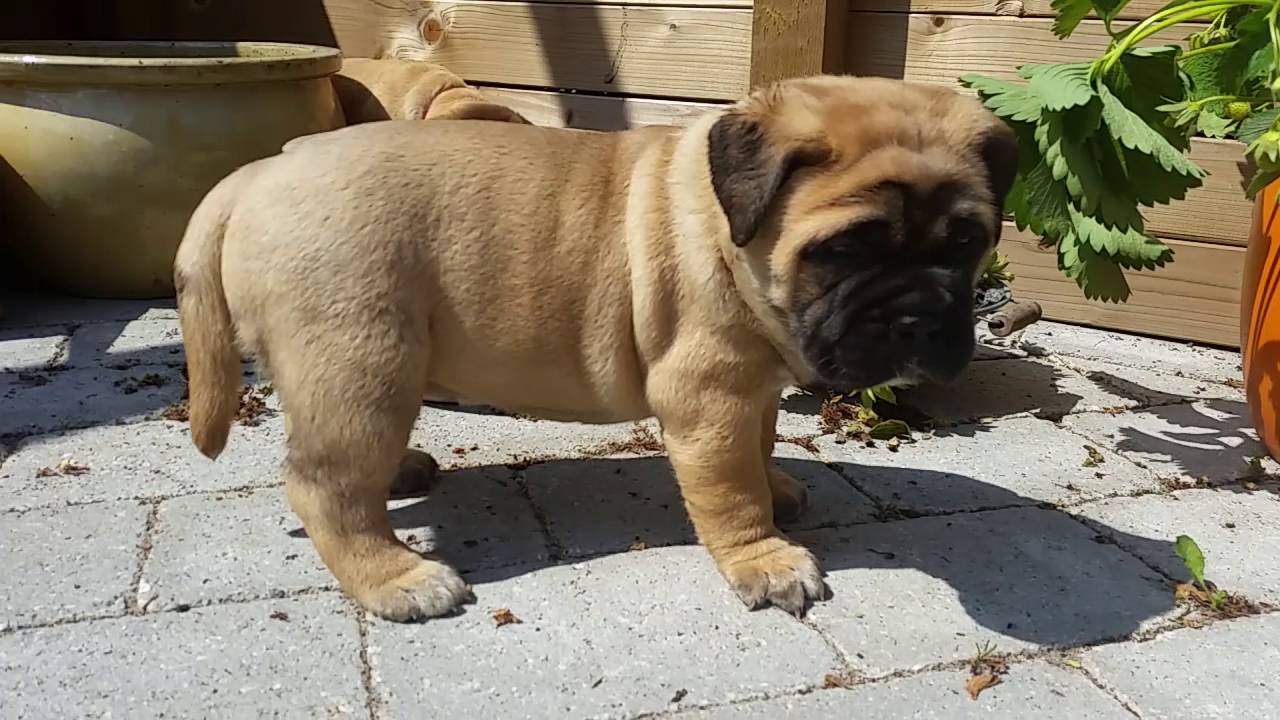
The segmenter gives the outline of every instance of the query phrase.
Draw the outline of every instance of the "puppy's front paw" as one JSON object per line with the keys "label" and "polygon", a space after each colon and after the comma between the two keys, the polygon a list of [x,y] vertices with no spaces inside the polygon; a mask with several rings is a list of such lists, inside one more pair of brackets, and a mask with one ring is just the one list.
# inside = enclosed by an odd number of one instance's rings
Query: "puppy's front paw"
{"label": "puppy's front paw", "polygon": [[807,510],[807,488],[799,481],[787,473],[776,467],[770,465],[767,469],[768,480],[770,488],[775,522],[788,522],[796,520]]}
{"label": "puppy's front paw", "polygon": [[358,602],[369,611],[387,620],[403,622],[452,614],[462,605],[474,601],[474,595],[470,587],[454,569],[445,563],[429,559],[420,559],[411,568],[387,582],[354,593]]}
{"label": "puppy's front paw", "polygon": [[740,598],[752,610],[771,604],[797,617],[802,617],[812,601],[826,599],[827,588],[817,561],[809,550],[782,537],[770,537],[737,549],[720,563],[721,571]]}

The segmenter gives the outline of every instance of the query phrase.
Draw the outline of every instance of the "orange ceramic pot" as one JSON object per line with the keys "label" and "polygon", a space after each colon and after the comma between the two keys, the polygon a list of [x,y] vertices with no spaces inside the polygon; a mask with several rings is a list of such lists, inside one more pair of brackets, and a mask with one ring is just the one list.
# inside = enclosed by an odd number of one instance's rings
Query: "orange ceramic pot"
{"label": "orange ceramic pot", "polygon": [[1271,457],[1280,460],[1280,208],[1277,204],[1280,182],[1270,185],[1256,197],[1241,289],[1241,343],[1245,388],[1254,426]]}

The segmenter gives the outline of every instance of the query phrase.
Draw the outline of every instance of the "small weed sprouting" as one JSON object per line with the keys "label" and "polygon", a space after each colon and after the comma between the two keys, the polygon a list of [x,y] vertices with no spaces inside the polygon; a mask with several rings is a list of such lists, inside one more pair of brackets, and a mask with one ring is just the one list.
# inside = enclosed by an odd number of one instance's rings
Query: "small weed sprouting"
{"label": "small weed sprouting", "polygon": [[1204,576],[1205,558],[1200,548],[1193,538],[1184,534],[1176,538],[1175,551],[1182,560],[1194,583],[1204,595],[1210,607],[1215,611],[1219,612],[1225,607],[1228,597],[1226,592],[1218,589],[1210,590]]}

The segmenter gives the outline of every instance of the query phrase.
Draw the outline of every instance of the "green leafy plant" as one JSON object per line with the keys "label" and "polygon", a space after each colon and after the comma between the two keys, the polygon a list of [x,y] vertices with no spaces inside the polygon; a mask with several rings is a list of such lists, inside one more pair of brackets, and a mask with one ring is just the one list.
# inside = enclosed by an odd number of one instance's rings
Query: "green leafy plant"
{"label": "green leafy plant", "polygon": [[[1078,284],[1087,298],[1119,302],[1128,299],[1131,292],[1124,272],[1160,269],[1174,258],[1170,248],[1147,231],[1142,209],[1183,199],[1188,191],[1201,185],[1205,172],[1186,156],[1193,135],[1244,140],[1257,168],[1247,191],[1249,198],[1280,176],[1280,109],[1275,102],[1280,86],[1280,0],[1173,0],[1147,17],[1122,28],[1117,20],[1129,0],[1053,0],[1055,35],[1067,39],[1091,13],[1101,19],[1111,38],[1107,50],[1091,62],[1023,65],[1016,70],[1021,81],[1008,81],[980,75],[967,75],[960,79],[1015,131],[1020,149],[1020,171],[1005,206],[1019,228],[1037,234],[1043,246],[1056,248],[1059,269]],[[1186,49],[1176,45],[1147,46],[1142,44],[1192,21]]]}
{"label": "green leafy plant", "polygon": [[1193,581],[1203,594],[1210,606],[1216,611],[1220,611],[1225,608],[1229,597],[1225,591],[1217,589],[1210,590],[1204,576],[1205,558],[1197,543],[1189,535],[1180,535],[1176,538],[1175,547],[1176,554],[1181,558]]}

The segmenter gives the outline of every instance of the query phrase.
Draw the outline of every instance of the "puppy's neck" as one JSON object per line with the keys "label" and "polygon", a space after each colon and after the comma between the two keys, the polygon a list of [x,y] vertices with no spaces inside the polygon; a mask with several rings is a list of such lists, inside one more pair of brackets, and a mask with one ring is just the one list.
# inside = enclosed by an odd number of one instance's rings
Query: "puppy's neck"
{"label": "puppy's neck", "polygon": [[707,262],[723,269],[732,288],[736,291],[731,298],[720,298],[716,309],[725,319],[736,315],[739,321],[751,329],[773,349],[778,359],[776,383],[780,386],[811,382],[814,375],[796,348],[797,341],[787,327],[784,320],[768,301],[769,290],[750,266],[746,249],[736,247],[731,240],[729,226],[712,186],[709,167],[708,133],[719,114],[712,113],[690,125],[679,139],[667,173],[672,221],[682,244],[681,253],[702,255]]}

